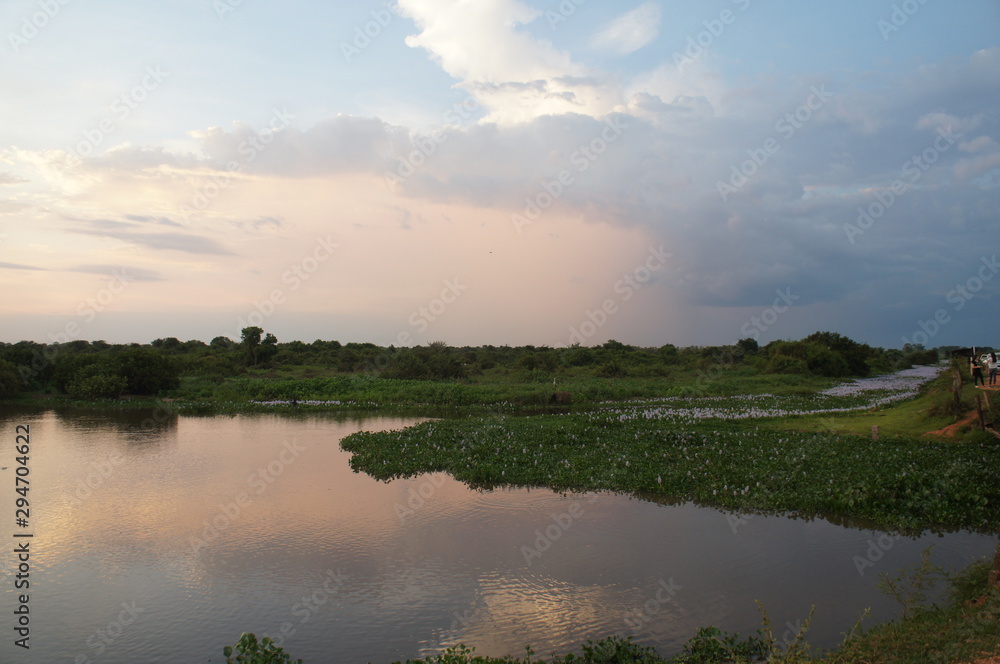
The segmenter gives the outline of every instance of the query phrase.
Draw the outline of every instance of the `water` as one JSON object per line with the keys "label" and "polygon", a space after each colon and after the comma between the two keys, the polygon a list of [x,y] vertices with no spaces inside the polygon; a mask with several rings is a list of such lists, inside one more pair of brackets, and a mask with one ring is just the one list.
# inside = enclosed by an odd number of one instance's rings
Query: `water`
{"label": "water", "polygon": [[671,655],[703,625],[751,634],[762,624],[754,600],[763,602],[781,638],[817,607],[809,640],[822,647],[833,647],[866,606],[873,609],[873,621],[893,618],[898,607],[876,589],[877,575],[918,561],[920,550],[933,542],[935,561],[953,570],[993,551],[995,538],[965,532],[891,541],[872,529],[835,525],[827,521],[757,516],[741,521],[714,509],[607,494],[560,495],[537,488],[477,492],[441,474],[383,483],[352,471],[338,441],[354,431],[404,427],[416,418],[331,415],[168,417],[150,427],[149,413],[22,412],[0,414],[0,491],[0,537],[13,543],[14,425],[31,424],[31,529],[30,651],[14,647],[13,555],[3,556],[0,662],[106,664],[223,662],[222,646],[234,643],[243,631],[280,636],[286,651],[308,663],[402,661],[461,641],[491,655],[520,654],[529,642],[540,656],[575,649],[585,640],[622,632]]}

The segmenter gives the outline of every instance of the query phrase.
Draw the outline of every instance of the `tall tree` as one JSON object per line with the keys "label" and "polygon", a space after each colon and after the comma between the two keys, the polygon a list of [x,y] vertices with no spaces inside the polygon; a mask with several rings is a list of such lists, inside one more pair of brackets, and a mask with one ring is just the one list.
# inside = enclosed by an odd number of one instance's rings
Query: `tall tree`
{"label": "tall tree", "polygon": [[247,359],[247,365],[252,366],[257,364],[258,356],[258,350],[261,343],[263,332],[262,328],[256,326],[252,326],[241,329],[242,340],[241,343]]}

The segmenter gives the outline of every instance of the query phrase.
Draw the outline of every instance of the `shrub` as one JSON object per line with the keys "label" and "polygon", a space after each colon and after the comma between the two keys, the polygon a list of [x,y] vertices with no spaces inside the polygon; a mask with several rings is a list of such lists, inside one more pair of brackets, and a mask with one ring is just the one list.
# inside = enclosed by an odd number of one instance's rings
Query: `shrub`
{"label": "shrub", "polygon": [[127,383],[123,377],[112,373],[106,373],[101,365],[92,365],[79,371],[76,377],[68,387],[68,392],[71,397],[78,399],[89,399],[118,398],[126,391]]}
{"label": "shrub", "polygon": [[[254,633],[243,633],[235,646],[227,646],[222,650],[228,664],[291,664],[291,658],[281,647],[275,645],[273,639],[265,636],[259,643]],[[303,660],[299,659],[293,664],[302,664]]]}
{"label": "shrub", "polygon": [[16,395],[21,391],[23,384],[14,366],[5,360],[0,360],[0,398],[7,398]]}
{"label": "shrub", "polygon": [[809,368],[805,360],[800,358],[779,354],[772,357],[767,364],[766,370],[768,373],[783,374],[809,374]]}
{"label": "shrub", "polygon": [[126,391],[131,394],[148,395],[155,395],[163,390],[176,389],[179,385],[179,370],[175,361],[156,350],[141,348],[131,348],[124,351],[115,358],[116,371],[126,382]]}

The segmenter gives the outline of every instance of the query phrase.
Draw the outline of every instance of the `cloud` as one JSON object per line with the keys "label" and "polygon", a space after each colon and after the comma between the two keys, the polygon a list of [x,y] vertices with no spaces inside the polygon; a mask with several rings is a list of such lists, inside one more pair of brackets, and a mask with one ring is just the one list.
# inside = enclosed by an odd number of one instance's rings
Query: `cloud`
{"label": "cloud", "polygon": [[8,172],[0,172],[0,185],[12,185],[26,183],[30,181],[19,177],[12,174]]}
{"label": "cloud", "polygon": [[547,41],[538,40],[517,28],[538,18],[542,13],[516,0],[479,0],[475,2],[455,2],[451,0],[401,0],[398,5],[406,15],[413,19],[421,32],[406,39],[407,46],[426,49],[444,71],[457,79],[496,83],[511,81],[530,81],[583,73],[583,69],[572,62],[569,55],[556,49]]}
{"label": "cloud", "polygon": [[658,36],[661,12],[657,2],[647,2],[615,19],[593,38],[593,46],[599,49],[615,52],[624,55],[628,55],[655,41]]}
{"label": "cloud", "polygon": [[262,134],[245,123],[235,123],[230,131],[215,127],[192,134],[200,141],[207,159],[191,166],[227,170],[227,165],[235,164],[238,172],[267,173],[290,177],[347,172],[381,171],[395,153],[405,150],[409,145],[409,132],[403,128],[393,127],[376,118],[367,118],[345,115],[339,115],[319,123],[307,130],[291,127],[268,134],[267,143],[257,140]]}
{"label": "cloud", "polygon": [[5,262],[0,262],[0,269],[8,269],[51,272],[57,271],[110,276],[117,272],[126,272],[130,280],[146,282],[160,281],[164,279],[157,272],[142,268],[129,267],[120,265],[81,265],[64,268],[44,268],[35,266]]}
{"label": "cloud", "polygon": [[519,27],[536,20],[542,13],[516,0],[480,0],[476,2],[455,2],[451,0],[400,0],[400,9],[415,22],[420,32],[407,38],[406,45],[426,50],[445,72],[460,81],[459,86],[473,94],[488,112],[482,122],[505,124],[524,122],[543,115],[570,113],[584,113],[597,116],[605,114],[622,101],[620,91],[614,81],[575,62],[568,53],[558,50],[549,41],[537,38]]}
{"label": "cloud", "polygon": [[126,214],[125,218],[130,221],[145,223],[154,223],[160,225],[164,225],[176,227],[182,227],[182,225],[166,217],[155,217],[143,215]]}
{"label": "cloud", "polygon": [[65,271],[106,276],[111,276],[117,273],[121,273],[125,275],[129,281],[148,282],[162,281],[163,277],[158,272],[142,268],[130,267],[119,265],[81,265],[69,268],[66,268]]}
{"label": "cloud", "polygon": [[47,269],[33,266],[13,263],[7,262],[0,262],[0,268],[5,269],[25,270],[36,271],[47,271]]}
{"label": "cloud", "polygon": [[[980,257],[974,234],[995,225],[1000,191],[980,181],[1000,166],[1000,118],[982,111],[1000,95],[1000,81],[985,74],[1000,63],[1000,48],[903,75],[843,70],[825,79],[772,76],[733,83],[720,80],[708,54],[679,71],[671,62],[625,82],[587,69],[523,28],[539,14],[516,0],[469,2],[402,0],[401,5],[420,28],[409,44],[424,49],[475,98],[486,117],[472,125],[444,121],[432,138],[378,119],[339,115],[306,128],[294,126],[267,134],[268,140],[248,158],[247,146],[262,133],[243,122],[193,133],[200,146],[190,155],[128,145],[77,165],[75,172],[82,180],[120,171],[132,174],[135,187],[171,186],[181,179],[203,180],[236,161],[242,178],[266,191],[279,191],[287,180],[366,175],[378,181],[404,164],[410,168],[394,190],[400,205],[385,205],[382,222],[419,235],[426,225],[407,205],[414,202],[469,206],[506,221],[549,196],[536,219],[520,232],[526,243],[547,235],[550,218],[590,223],[639,231],[676,257],[655,284],[693,305],[721,309],[770,306],[776,291],[791,288],[801,306],[864,300],[903,309],[927,298],[928,288],[946,288]],[[143,213],[92,219],[80,234],[113,238],[150,249],[214,255],[232,254],[222,243],[193,233],[148,233],[154,226],[179,226],[170,216],[154,208],[130,207]],[[287,228],[279,206],[261,213],[221,200],[199,224],[215,224],[212,231],[268,233]],[[844,229],[900,179],[948,127],[957,136],[953,147],[937,151],[862,235],[849,238]],[[640,25],[641,12],[656,9],[649,3],[618,18],[605,32],[606,44],[623,52],[653,37],[625,29]],[[724,201],[718,187],[742,167],[745,180]],[[815,104],[816,89],[830,90],[828,97]],[[564,172],[568,176],[555,195],[549,193]]]}
{"label": "cloud", "polygon": [[266,231],[275,231],[286,226],[285,222],[275,217],[263,216],[255,219],[241,220],[234,220],[230,223],[237,228],[255,233],[260,233]]}
{"label": "cloud", "polygon": [[234,253],[217,242],[211,239],[195,235],[179,233],[141,233],[126,231],[75,229],[67,229],[71,232],[79,234],[97,237],[105,237],[115,239],[139,246],[155,250],[170,250],[201,255],[235,255]]}
{"label": "cloud", "polygon": [[919,118],[916,126],[920,129],[938,129],[951,131],[956,133],[965,134],[976,129],[982,122],[984,118],[984,114],[977,114],[971,117],[959,117],[946,113],[937,112],[927,114]]}

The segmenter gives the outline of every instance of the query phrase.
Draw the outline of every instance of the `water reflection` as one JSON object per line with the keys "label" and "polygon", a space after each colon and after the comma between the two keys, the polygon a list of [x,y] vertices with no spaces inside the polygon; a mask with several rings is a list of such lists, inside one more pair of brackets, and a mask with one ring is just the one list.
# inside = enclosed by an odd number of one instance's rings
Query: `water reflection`
{"label": "water reflection", "polygon": [[[993,550],[991,537],[963,533],[900,540],[861,576],[851,559],[864,553],[875,531],[814,520],[743,514],[735,525],[731,515],[689,504],[664,504],[613,494],[559,494],[543,489],[472,490],[440,473],[384,483],[352,471],[338,441],[359,429],[401,428],[416,419],[304,414],[173,418],[148,430],[137,413],[46,412],[0,415],[0,455],[12,456],[13,424],[31,422],[33,439],[32,476],[37,485],[38,612],[46,634],[27,662],[73,661],[80,654],[95,662],[174,661],[222,661],[221,648],[247,630],[281,636],[289,653],[308,662],[390,662],[464,642],[492,655],[518,654],[528,642],[542,655],[574,648],[587,639],[622,632],[671,653],[705,624],[750,634],[761,625],[753,600],[762,599],[777,626],[804,618],[816,603],[812,642],[832,646],[868,605],[880,620],[891,616],[895,607],[875,587],[877,575],[916,561],[920,550],[933,539],[936,562],[954,568]],[[134,622],[99,654],[87,642],[121,614],[123,602],[139,611]],[[11,661],[9,639],[0,643],[0,661]]]}

